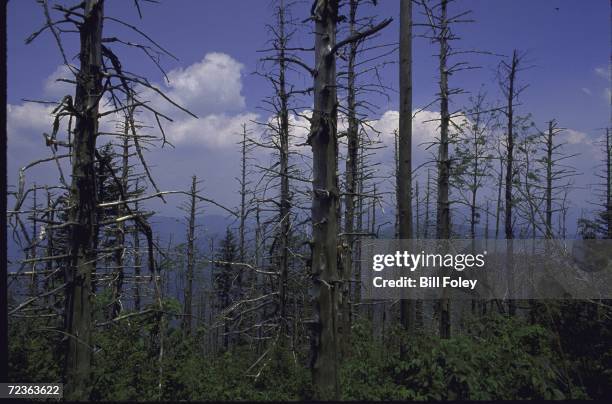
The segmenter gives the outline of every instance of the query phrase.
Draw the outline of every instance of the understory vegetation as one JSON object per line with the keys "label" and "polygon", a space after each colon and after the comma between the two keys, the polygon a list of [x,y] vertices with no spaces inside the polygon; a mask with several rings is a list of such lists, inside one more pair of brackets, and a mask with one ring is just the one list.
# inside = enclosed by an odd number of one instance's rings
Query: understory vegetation
{"label": "understory vegetation", "polygon": [[[468,332],[446,339],[424,334],[405,336],[400,327],[391,329],[382,341],[373,335],[371,321],[355,321],[352,332],[349,351],[341,361],[340,377],[342,400],[490,400],[512,397],[520,399],[603,399],[612,389],[612,351],[609,313],[599,312],[595,304],[574,301],[540,304],[530,322],[519,317],[510,318],[494,313],[469,320]],[[168,326],[161,339],[164,349],[160,359],[160,335],[153,317],[127,320],[103,327],[95,334],[92,399],[97,400],[298,400],[312,397],[312,388],[307,345],[280,348],[273,342],[259,345],[246,341],[226,351],[207,352],[205,347],[209,332],[201,327],[187,338],[178,327]],[[62,335],[40,327],[28,319],[14,319],[10,329],[10,367],[12,380],[25,382],[60,381],[63,346]],[[410,349],[406,360],[400,360],[398,347],[402,339]],[[174,302],[166,302],[171,312]]]}

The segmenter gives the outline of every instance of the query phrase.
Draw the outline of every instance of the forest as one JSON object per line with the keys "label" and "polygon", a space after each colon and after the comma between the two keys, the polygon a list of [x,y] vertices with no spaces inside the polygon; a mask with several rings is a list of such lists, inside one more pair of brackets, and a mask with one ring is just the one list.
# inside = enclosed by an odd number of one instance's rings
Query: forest
{"label": "forest", "polygon": [[[187,15],[188,7],[148,0],[122,1],[120,14],[110,0],[36,0],[37,15],[28,16],[26,47],[46,39],[61,61],[62,75],[55,78],[65,92],[54,99],[24,99],[44,111],[45,133],[35,133],[37,158],[29,161],[18,155],[19,172],[8,178],[7,228],[9,380],[13,382],[64,383],[64,398],[71,401],[201,401],[605,399],[612,396],[612,295],[594,299],[394,299],[370,299],[362,293],[362,243],[378,239],[612,240],[612,138],[609,109],[604,125],[587,134],[594,156],[576,152],[577,132],[565,126],[566,114],[537,119],[526,96],[539,85],[525,80],[537,57],[526,43],[515,43],[511,49],[474,49],[464,36],[464,27],[481,25],[464,0],[399,0],[399,15],[382,13],[384,0],[257,0],[267,14],[266,42],[249,45],[258,62],[253,74],[265,89],[256,115],[245,115],[228,141],[235,154],[236,178],[220,167],[204,176],[181,171],[182,182],[167,188],[156,176],[184,165],[157,157],[185,147],[176,134],[203,117],[166,83],[182,83],[178,70],[166,71],[164,61],[177,59],[164,40],[165,26],[152,33],[138,25],[154,7],[176,7]],[[416,102],[412,92],[425,84],[414,73],[420,58],[436,67],[425,72],[435,89],[426,103]],[[238,203],[227,203],[207,182],[219,177]],[[382,125],[381,110],[394,99],[394,111],[383,114],[394,124]],[[137,59],[158,75],[139,73]],[[184,38],[181,46],[190,47],[198,38]],[[432,136],[423,138],[417,128],[429,128]],[[600,270],[612,271],[609,255]],[[216,16],[200,15],[203,25]],[[550,13],[562,12],[550,0]]]}

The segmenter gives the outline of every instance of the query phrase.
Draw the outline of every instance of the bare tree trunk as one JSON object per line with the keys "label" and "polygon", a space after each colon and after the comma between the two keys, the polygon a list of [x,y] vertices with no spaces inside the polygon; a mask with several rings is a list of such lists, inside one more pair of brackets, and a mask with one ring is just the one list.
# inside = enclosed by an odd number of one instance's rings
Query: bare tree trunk
{"label": "bare tree trunk", "polygon": [[[450,217],[449,194],[450,163],[449,154],[449,128],[450,122],[448,81],[447,58],[449,52],[447,38],[448,33],[447,18],[447,0],[442,0],[440,4],[441,8],[440,29],[440,36],[439,40],[440,44],[439,64],[440,84],[440,110],[441,118],[439,155],[438,159],[437,208],[437,239],[446,239],[450,238]],[[450,313],[450,301],[446,298],[440,299],[440,316],[439,333],[441,338],[450,338],[451,334]]]}
{"label": "bare tree trunk", "polygon": [[[349,341],[351,322],[351,307],[350,303],[351,281],[353,270],[353,260],[355,212],[355,196],[357,185],[357,166],[359,146],[358,122],[356,114],[356,90],[355,83],[356,79],[355,68],[358,46],[358,42],[353,42],[349,45],[348,56],[348,76],[347,101],[348,117],[347,140],[347,152],[345,172],[346,191],[345,202],[345,221],[344,225],[345,243],[343,270],[343,281],[341,305],[342,319],[341,331],[343,339],[342,343],[343,353]],[[349,23],[350,36],[357,32],[356,19],[358,4],[358,0],[350,0]],[[360,293],[359,289],[354,293]]]}
{"label": "bare tree trunk", "polygon": [[96,215],[97,192],[95,166],[96,137],[98,130],[98,112],[99,96],[102,91],[102,49],[103,1],[95,0],[85,0],[84,20],[80,28],[80,69],[77,79],[75,103],[77,114],[72,151],[72,182],[70,190],[71,209],[69,214],[70,228],[69,244],[70,256],[67,271],[66,316],[66,332],[68,336],[65,367],[65,392],[67,400],[88,400],[90,388],[92,319],[91,314],[92,299],[91,288],[91,277],[96,265],[97,230]]}
{"label": "bare tree trunk", "polygon": [[553,177],[552,166],[553,148],[554,122],[550,120],[546,141],[546,151],[547,155],[546,166],[546,238],[550,239],[553,238],[552,225],[552,183]]}
{"label": "bare tree trunk", "polygon": [[502,206],[502,199],[503,177],[503,164],[504,160],[500,153],[499,157],[500,167],[498,182],[496,211],[495,234],[495,239],[499,238],[500,223],[500,219]]}
{"label": "bare tree trunk", "polygon": [[194,246],[195,236],[196,205],[197,181],[195,174],[192,178],[192,183],[190,193],[189,215],[187,241],[187,260],[186,283],[184,293],[184,308],[182,326],[183,330],[186,335],[190,335],[192,326],[192,305],[193,283],[195,256]]}
{"label": "bare tree trunk", "polygon": [[612,135],[609,128],[606,128],[606,138],[605,142],[606,148],[606,210],[607,238],[612,240],[612,148],[611,139]]}
{"label": "bare tree trunk", "polygon": [[282,0],[279,9],[279,32],[281,44],[279,51],[279,84],[278,93],[280,104],[279,116],[280,124],[279,132],[280,144],[280,193],[279,228],[280,232],[279,237],[279,273],[280,271],[279,283],[281,342],[283,344],[288,327],[287,320],[287,285],[289,260],[288,251],[289,247],[290,215],[291,203],[289,185],[289,130],[288,97],[286,89],[286,58],[285,51],[286,45],[284,5]]}
{"label": "bare tree trunk", "polygon": [[[399,239],[412,239],[412,115],[412,0],[401,0],[400,5],[400,44],[399,79],[400,99],[398,153],[397,192],[398,227]],[[414,301],[407,299],[402,299],[400,303],[400,320],[403,330],[407,332],[415,326],[415,308]],[[400,348],[400,357],[406,360],[407,348],[403,339]]]}
{"label": "bare tree trunk", "polygon": [[[46,228],[46,241],[47,239],[46,253],[47,257],[51,257],[54,255],[55,241],[55,230],[49,227]],[[46,206],[49,212],[48,219],[50,223],[53,223],[55,219],[55,214],[56,212],[52,203],[51,194],[48,188],[46,186],[47,204]],[[44,285],[45,290],[51,290],[50,288],[54,281],[55,276],[51,277],[47,276],[45,280]],[[46,270],[50,275],[54,267],[54,260],[49,259],[46,263]],[[45,296],[45,305],[49,304],[49,296]],[[53,304],[55,307],[55,302],[57,297],[54,296]]]}
{"label": "bare tree trunk", "polygon": [[430,211],[430,204],[431,186],[430,188],[431,180],[430,175],[430,171],[428,168],[427,175],[426,193],[425,198],[425,208],[424,229],[424,233],[423,238],[426,239],[429,237]]}
{"label": "bare tree trunk", "polygon": [[[38,236],[37,231],[37,213],[38,209],[37,196],[37,188],[34,182],[32,198],[33,199],[32,204],[32,217],[31,221],[32,223],[31,248],[28,254],[31,258],[35,259],[37,256],[37,240]],[[32,264],[32,271],[30,287],[30,296],[35,297],[37,294],[38,283],[36,271],[37,271],[37,261],[35,260]]]}
{"label": "bare tree trunk", "polygon": [[[513,264],[512,260],[513,250],[513,246],[512,241],[513,237],[512,214],[513,203],[512,198],[512,192],[514,168],[514,118],[513,103],[515,96],[515,83],[516,73],[519,61],[516,49],[513,54],[508,77],[507,103],[507,147],[506,166],[505,189],[505,236],[508,241],[508,267],[512,268]],[[509,315],[512,316],[516,313],[516,305],[513,299],[509,299],[508,304]],[[513,289],[512,285],[509,286]]]}
{"label": "bare tree trunk", "polygon": [[[135,298],[134,302],[136,311],[140,311],[141,307],[140,284],[141,280],[140,279],[142,262],[140,248],[140,239],[139,228],[135,227],[133,235],[134,251],[134,274],[136,279],[134,288]],[[138,211],[138,201],[135,205],[135,210]],[[138,181],[136,181],[136,189],[138,189]]]}
{"label": "bare tree trunk", "polygon": [[415,238],[420,238],[421,233],[420,216],[420,189],[418,181],[415,181],[415,185],[414,189],[415,193],[415,202],[416,206],[415,215]]}
{"label": "bare tree trunk", "polygon": [[247,214],[246,209],[246,195],[247,193],[246,189],[247,167],[247,133],[246,124],[243,124],[243,137],[241,143],[241,166],[240,195],[241,199],[240,206],[239,240],[239,250],[240,262],[245,262],[246,256],[245,246],[246,218]]}
{"label": "bare tree trunk", "polygon": [[477,205],[476,207],[478,184],[478,156],[474,160],[474,171],[472,179],[471,199],[470,208],[470,233],[471,239],[476,239],[476,230],[475,232],[476,221]]}
{"label": "bare tree trunk", "polygon": [[338,350],[338,284],[339,276],[337,268],[337,217],[338,195],[336,169],[337,143],[337,132],[336,64],[334,48],[336,43],[336,24],[338,17],[338,0],[317,0],[313,7],[313,17],[315,21],[315,63],[317,70],[314,80],[314,108],[309,139],[313,153],[313,180],[312,225],[313,240],[312,263],[313,297],[315,322],[312,343],[312,368],[315,399],[337,399],[339,395],[337,348]]}
{"label": "bare tree trunk", "polygon": [[515,89],[514,91],[516,70],[518,63],[518,58],[516,50],[514,50],[508,79],[507,104],[507,147],[506,166],[505,187],[505,233],[506,239],[513,239],[512,218],[512,195],[514,160],[514,122],[513,101],[515,94]]}
{"label": "bare tree trunk", "polygon": [[[124,258],[126,249],[125,240],[125,221],[122,221],[117,224],[117,229],[116,246],[117,250],[114,257],[114,264],[116,268],[114,272],[113,293],[113,306],[111,318],[116,318],[121,313],[121,299],[124,277]],[[131,119],[127,117],[124,122],[124,127],[122,151],[122,162],[121,179],[122,195],[127,196],[129,169],[129,127]],[[117,205],[117,217],[121,217],[123,212],[123,205]]]}

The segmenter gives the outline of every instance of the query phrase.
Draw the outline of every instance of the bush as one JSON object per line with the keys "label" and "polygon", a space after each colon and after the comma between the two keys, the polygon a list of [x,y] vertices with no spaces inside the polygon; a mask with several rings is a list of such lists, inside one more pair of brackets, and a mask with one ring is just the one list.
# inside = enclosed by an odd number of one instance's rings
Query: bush
{"label": "bush", "polygon": [[540,399],[586,398],[582,389],[570,389],[562,376],[556,354],[552,349],[552,336],[543,326],[525,324],[518,320],[498,316],[484,319],[470,326],[475,331],[470,335],[459,335],[447,340],[429,336],[404,337],[408,347],[407,360],[401,360],[396,352],[385,356],[389,349],[360,330],[368,327],[356,327],[353,357],[343,365],[343,399],[374,400],[443,400]]}

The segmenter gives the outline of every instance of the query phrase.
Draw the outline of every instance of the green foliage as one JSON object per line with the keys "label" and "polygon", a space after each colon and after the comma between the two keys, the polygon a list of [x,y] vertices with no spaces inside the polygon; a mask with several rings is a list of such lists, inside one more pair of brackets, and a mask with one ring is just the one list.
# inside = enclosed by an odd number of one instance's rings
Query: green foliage
{"label": "green foliage", "polygon": [[52,329],[43,326],[34,319],[11,319],[8,330],[9,352],[9,377],[10,381],[27,382],[61,382],[61,365],[63,358],[62,353],[62,334]]}
{"label": "green foliage", "polygon": [[[159,350],[159,338],[154,327],[134,323],[110,328],[99,334],[95,342],[99,350],[95,357],[92,400],[129,400],[146,401],[162,399],[172,401],[187,400],[191,401],[264,400],[297,400],[308,394],[310,386],[309,372],[303,363],[292,360],[286,352],[271,352],[263,359],[263,365],[252,370],[248,369],[259,358],[251,349],[238,347],[234,350],[219,354],[211,354],[203,350],[204,342],[197,333],[192,337],[186,337],[180,329],[169,329],[164,335],[163,343],[164,347],[160,373]],[[158,384],[162,380],[161,397]],[[146,329],[152,333],[142,332]]]}
{"label": "green foliage", "polygon": [[518,320],[501,317],[490,317],[474,323],[468,328],[475,331],[470,335],[460,335],[447,340],[429,336],[402,337],[408,339],[408,360],[401,360],[397,353],[389,354],[389,346],[372,339],[357,326],[354,354],[343,366],[343,398],[362,400],[444,400],[539,399],[585,398],[584,392],[575,387],[571,389],[565,383],[559,368],[559,362],[553,348],[552,334],[542,326],[525,324]]}
{"label": "green foliage", "polygon": [[252,354],[252,350],[244,348],[226,352],[217,356],[206,356],[192,351],[193,347],[183,346],[179,355],[168,368],[164,395],[166,399],[177,400],[220,401],[233,401],[244,400],[251,401],[272,400],[279,401],[298,400],[308,394],[310,381],[308,370],[301,364],[296,363],[288,357],[287,352],[278,354],[271,352],[269,357],[262,359],[263,367],[248,368],[259,358]]}
{"label": "green foliage", "polygon": [[[531,322],[497,315],[473,319],[464,327],[470,333],[444,340],[428,335],[405,335],[396,328],[382,339],[373,337],[371,323],[357,322],[353,326],[349,352],[343,360],[340,371],[342,400],[461,400],[604,398],[612,385],[612,357],[610,328],[603,309],[583,302],[558,302],[546,305],[534,304]],[[200,327],[190,336],[185,336],[172,316],[166,313],[163,320],[154,312],[98,328],[94,334],[94,349],[91,399],[114,401],[195,400],[202,401],[271,400],[286,401],[312,398],[312,389],[305,344],[295,351],[270,344],[259,347],[233,344],[227,352],[211,351],[209,330]],[[61,377],[61,333],[47,331],[32,321],[12,320],[10,331],[10,358],[11,380],[28,381],[59,381]],[[164,301],[165,313],[181,312],[177,301],[171,299]],[[400,340],[407,341],[407,360],[401,360],[398,353]],[[105,305],[105,297],[101,295],[97,304]]]}
{"label": "green foliage", "polygon": [[156,351],[147,334],[139,330],[139,325],[135,323],[126,323],[119,326],[113,326],[96,334],[95,343],[96,350],[93,358],[94,364],[92,381],[93,389],[91,399],[96,400],[133,400],[144,401],[157,399]]}

